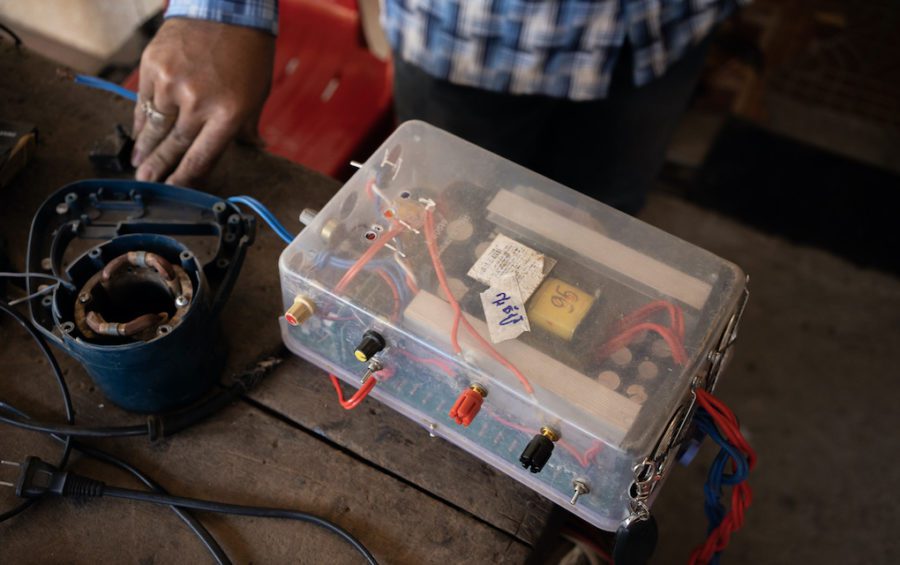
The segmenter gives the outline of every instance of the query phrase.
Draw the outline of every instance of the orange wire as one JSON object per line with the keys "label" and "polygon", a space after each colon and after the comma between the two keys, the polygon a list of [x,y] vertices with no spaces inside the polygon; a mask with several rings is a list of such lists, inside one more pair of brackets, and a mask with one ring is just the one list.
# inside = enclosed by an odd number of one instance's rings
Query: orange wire
{"label": "orange wire", "polygon": [[374,377],[370,377],[356,392],[351,398],[345,401],[342,392],[339,381],[335,375],[329,374],[332,383],[336,391],[340,405],[346,410],[351,410],[358,406],[368,395],[377,383],[377,381]]}
{"label": "orange wire", "polygon": [[492,357],[512,372],[521,383],[525,389],[530,394],[534,394],[534,389],[528,380],[517,368],[490,345],[471,325],[465,317],[460,319],[467,330]]}
{"label": "orange wire", "polygon": [[451,377],[455,376],[455,373],[447,363],[441,360],[433,358],[422,358],[414,355],[404,350],[400,349],[400,353],[415,362],[434,365],[442,369],[447,375]]}
{"label": "orange wire", "polygon": [[599,358],[604,358],[609,355],[628,344],[639,333],[643,331],[653,331],[662,337],[666,342],[672,353],[674,361],[680,365],[684,365],[687,360],[687,355],[683,347],[676,337],[672,335],[671,331],[667,328],[658,324],[647,322],[643,322],[630,327],[604,344],[600,349]]}
{"label": "orange wire", "polygon": [[[603,449],[603,444],[599,442],[582,454],[573,446],[564,440],[560,439],[557,443],[577,460],[581,466],[586,468],[590,466],[591,462]],[[525,426],[520,425],[505,419],[491,411],[487,411],[492,418],[499,423],[505,426],[520,432],[528,434],[533,433],[533,430]]]}
{"label": "orange wire", "polygon": [[442,263],[439,256],[434,229],[433,214],[431,210],[427,210],[424,225],[426,239],[426,243],[439,284],[444,294],[451,306],[454,312],[454,317],[451,332],[451,343],[454,350],[457,354],[461,353],[461,348],[458,341],[458,329],[461,316],[461,308],[451,292]]}
{"label": "orange wire", "polygon": [[[338,282],[334,289],[335,295],[341,294],[367,263],[373,258],[375,254],[404,229],[402,225],[396,225],[375,242],[369,248],[343,276]],[[337,379],[334,375],[329,374],[338,396],[338,400],[342,407],[348,410],[355,408],[369,393],[378,382],[373,376],[363,385],[357,391],[349,400],[345,401]],[[395,309],[394,318],[398,317],[400,305],[399,292],[395,285],[383,271],[378,271],[379,275],[383,277],[391,288],[395,302]]]}
{"label": "orange wire", "polygon": [[413,295],[418,294],[419,289],[409,274],[406,274],[405,281],[407,286]]}
{"label": "orange wire", "polygon": [[657,300],[646,305],[626,316],[621,319],[618,324],[620,328],[626,328],[637,322],[645,320],[655,312],[664,309],[668,311],[672,329],[682,342],[684,338],[684,319],[682,309],[669,302],[661,300]]}
{"label": "orange wire", "polygon": [[451,330],[451,342],[456,353],[461,353],[461,348],[458,341],[458,330],[460,321],[473,338],[496,360],[513,373],[523,386],[526,392],[533,395],[534,389],[526,377],[509,361],[504,357],[476,331],[462,314],[461,308],[450,290],[439,254],[434,229],[433,211],[429,209],[426,213],[424,226],[427,246],[442,290],[454,311],[454,318]]}
{"label": "orange wire", "polygon": [[379,251],[392,239],[404,229],[402,224],[391,229],[375,241],[369,248],[345,274],[339,281],[334,289],[334,294],[339,294],[343,292],[348,284],[354,279],[359,272],[374,256]]}
{"label": "orange wire", "polygon": [[399,290],[395,284],[385,272],[382,268],[376,271],[376,273],[390,288],[392,292],[394,303],[394,308],[391,317],[394,322],[399,318],[400,310],[400,301]]}

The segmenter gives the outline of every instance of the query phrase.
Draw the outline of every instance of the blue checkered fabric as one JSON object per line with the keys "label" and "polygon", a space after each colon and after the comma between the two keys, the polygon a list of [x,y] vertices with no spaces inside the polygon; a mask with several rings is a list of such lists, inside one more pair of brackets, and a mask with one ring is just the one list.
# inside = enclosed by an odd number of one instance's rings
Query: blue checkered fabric
{"label": "blue checkered fabric", "polygon": [[[498,92],[541,95],[587,101],[606,97],[612,72],[626,40],[632,49],[634,82],[641,86],[660,76],[692,46],[708,35],[716,23],[728,16],[739,4],[750,0],[382,0],[381,21],[394,51],[405,60],[435,77],[457,84]],[[207,19],[277,32],[277,0],[172,0],[165,16]]]}
{"label": "blue checkered fabric", "polygon": [[179,17],[208,20],[235,25],[260,29],[275,35],[278,33],[278,7],[277,0],[171,0],[165,13],[166,18]]}
{"label": "blue checkered fabric", "polygon": [[692,46],[708,35],[716,23],[729,15],[740,0],[384,0],[382,22],[394,51],[406,61],[423,69],[433,76],[458,84],[499,92],[542,95],[577,100],[589,100],[606,97],[612,72],[624,43],[628,41],[634,53],[634,84],[642,85],[660,76]]}

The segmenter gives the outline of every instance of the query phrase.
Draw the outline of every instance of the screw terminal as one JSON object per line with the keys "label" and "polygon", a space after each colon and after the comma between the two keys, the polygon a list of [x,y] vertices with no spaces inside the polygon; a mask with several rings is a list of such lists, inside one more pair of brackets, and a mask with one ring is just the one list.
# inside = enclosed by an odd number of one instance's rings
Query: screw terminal
{"label": "screw terminal", "polygon": [[479,384],[473,383],[470,387],[461,393],[454,404],[449,413],[450,418],[454,419],[457,424],[468,427],[478,413],[488,393],[486,389]]}
{"label": "screw terminal", "polygon": [[541,471],[551,456],[554,448],[554,442],[559,440],[560,436],[556,431],[546,426],[541,428],[540,433],[533,437],[521,454],[519,460],[523,467],[530,470],[533,474]]}

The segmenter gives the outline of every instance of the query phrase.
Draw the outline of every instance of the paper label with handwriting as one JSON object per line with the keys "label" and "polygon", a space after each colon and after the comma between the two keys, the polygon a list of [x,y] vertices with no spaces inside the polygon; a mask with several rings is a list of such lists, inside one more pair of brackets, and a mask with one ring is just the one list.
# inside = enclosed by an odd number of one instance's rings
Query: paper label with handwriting
{"label": "paper label with handwriting", "polygon": [[520,291],[523,302],[528,300],[555,264],[556,261],[500,233],[471,268],[468,272],[468,276],[490,287],[496,286],[502,277],[513,275]]}
{"label": "paper label with handwriting", "polygon": [[522,332],[531,331],[525,308],[525,302],[514,274],[508,274],[498,279],[488,290],[480,294],[486,321],[492,342],[497,343],[518,337]]}

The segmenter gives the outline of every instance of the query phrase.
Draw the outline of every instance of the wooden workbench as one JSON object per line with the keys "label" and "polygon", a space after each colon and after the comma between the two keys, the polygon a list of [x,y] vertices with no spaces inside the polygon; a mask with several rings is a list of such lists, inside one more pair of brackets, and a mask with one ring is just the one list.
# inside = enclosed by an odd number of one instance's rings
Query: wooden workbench
{"label": "wooden workbench", "polygon": [[[135,464],[175,494],[246,504],[283,506],[313,512],[339,523],[363,541],[383,563],[523,562],[540,533],[553,505],[534,493],[371,399],[351,413],[340,408],[325,374],[309,364],[290,356],[252,395],[210,420],[173,438],[151,444],[145,439],[106,440],[95,443]],[[112,132],[115,123],[130,124],[133,105],[109,94],[74,85],[46,60],[0,43],[0,117],[34,123],[40,130],[36,157],[11,185],[0,191],[0,233],[15,269],[23,269],[28,227],[37,207],[49,193],[73,181],[96,176],[86,157],[95,141]],[[47,499],[0,526],[0,562],[141,563],[209,562],[204,548],[168,508],[110,499],[82,502]],[[227,372],[241,369],[263,354],[278,350],[281,341],[277,320],[281,307],[277,262],[283,243],[262,224],[222,319],[230,347]],[[220,163],[206,190],[221,195],[250,194],[273,208],[290,229],[300,229],[295,219],[303,207],[320,208],[338,188],[338,182],[251,148],[232,147]],[[199,515],[235,562],[361,562],[352,549],[324,530],[296,522]],[[20,327],[5,318],[0,321],[0,398],[45,420],[62,422],[62,408],[50,369]],[[79,424],[125,424],[137,419],[106,402],[79,365],[57,352],[72,391]],[[0,459],[19,460],[30,454],[55,459],[58,446],[47,437],[2,426],[0,430]],[[119,486],[138,487],[130,477],[76,454],[72,468]],[[9,489],[0,488],[0,513],[17,502]]]}

